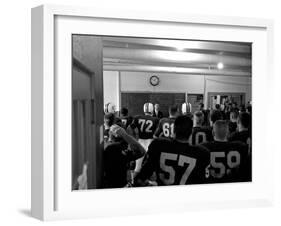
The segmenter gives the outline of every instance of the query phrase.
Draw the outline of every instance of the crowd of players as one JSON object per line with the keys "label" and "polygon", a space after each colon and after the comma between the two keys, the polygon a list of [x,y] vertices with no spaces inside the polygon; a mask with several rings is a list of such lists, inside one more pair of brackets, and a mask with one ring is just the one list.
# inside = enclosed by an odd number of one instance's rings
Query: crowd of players
{"label": "crowd of players", "polygon": [[192,114],[190,103],[185,103],[180,106],[169,106],[169,117],[164,117],[158,106],[148,103],[144,104],[144,115],[129,116],[127,108],[122,108],[119,115],[109,103],[105,108],[104,124],[105,128],[104,135],[105,146],[104,151],[104,183],[103,187],[108,188],[134,187],[141,186],[198,184],[205,183],[238,182],[251,181],[251,105],[238,107],[235,103],[223,108],[218,104],[214,110],[205,110],[204,105],[200,104],[199,109]]}

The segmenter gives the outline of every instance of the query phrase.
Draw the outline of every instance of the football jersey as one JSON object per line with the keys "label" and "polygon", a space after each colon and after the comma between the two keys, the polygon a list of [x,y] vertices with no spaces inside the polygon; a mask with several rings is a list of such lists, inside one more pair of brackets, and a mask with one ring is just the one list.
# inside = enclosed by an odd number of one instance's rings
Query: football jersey
{"label": "football jersey", "polygon": [[229,127],[229,133],[231,134],[235,132],[236,132],[237,128],[237,123],[229,121],[228,125]]}
{"label": "football jersey", "polygon": [[124,116],[120,117],[120,118],[125,129],[127,129],[128,126],[132,123],[133,119],[131,116]]}
{"label": "football jersey", "polygon": [[168,118],[163,118],[161,119],[157,128],[154,135],[157,137],[161,137],[172,138],[174,134],[174,126],[175,118],[171,118],[172,117]]}
{"label": "football jersey", "polygon": [[142,167],[139,173],[136,178],[136,182],[139,179],[143,181],[150,178],[154,171],[155,172],[158,185],[179,185],[192,184],[203,183],[205,179],[205,172],[206,168],[209,164],[210,157],[209,152],[206,148],[197,146],[192,146],[188,143],[182,143],[175,140],[166,139],[162,138],[159,138],[152,141],[146,154],[144,162]]}
{"label": "football jersey", "polygon": [[212,183],[225,182],[237,182],[250,181],[251,179],[250,159],[248,155],[248,150],[247,145],[239,141],[233,142],[226,142],[212,141],[214,142],[205,143],[201,145],[205,147],[210,150],[210,164],[209,169],[207,175],[208,181]]}
{"label": "football jersey", "polygon": [[249,140],[251,136],[251,135],[249,130],[245,130],[247,131],[235,132],[229,137],[229,141],[240,141],[244,143],[248,144]]}
{"label": "football jersey", "polygon": [[191,138],[192,142],[192,145],[197,145],[203,143],[208,142],[213,140],[212,131],[213,130],[209,127],[193,127],[192,132]]}
{"label": "football jersey", "polygon": [[151,116],[149,115],[140,115],[135,117],[131,125],[131,126],[133,129],[137,128],[139,132],[139,138],[142,139],[152,139],[156,129],[158,125],[159,119]]}

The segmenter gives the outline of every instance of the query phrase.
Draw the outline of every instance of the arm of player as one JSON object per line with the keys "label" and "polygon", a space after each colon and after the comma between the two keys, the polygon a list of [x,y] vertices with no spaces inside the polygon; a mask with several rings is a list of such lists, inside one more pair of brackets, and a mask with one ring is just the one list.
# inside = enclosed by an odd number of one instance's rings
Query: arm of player
{"label": "arm of player", "polygon": [[148,150],[145,156],[143,164],[140,171],[135,177],[134,182],[135,180],[135,186],[152,186],[149,180],[156,168],[155,159],[155,151],[154,149],[156,141],[155,140],[149,145]]}
{"label": "arm of player", "polygon": [[162,131],[162,124],[160,119],[160,123],[159,121],[158,126],[153,136],[153,138],[157,138],[161,135]]}
{"label": "arm of player", "polygon": [[133,153],[134,159],[131,160],[135,160],[142,157],[145,153],[145,149],[142,146],[134,137],[126,133],[125,129],[116,125],[114,125],[113,130],[112,128],[113,132],[114,133],[118,136],[122,137],[128,144],[130,148]]}

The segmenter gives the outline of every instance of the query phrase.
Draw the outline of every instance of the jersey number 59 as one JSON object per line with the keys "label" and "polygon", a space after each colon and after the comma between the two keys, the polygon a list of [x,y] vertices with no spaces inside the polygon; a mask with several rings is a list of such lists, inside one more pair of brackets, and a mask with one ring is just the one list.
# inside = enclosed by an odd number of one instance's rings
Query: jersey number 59
{"label": "jersey number 59", "polygon": [[[225,152],[211,152],[211,166],[210,173],[213,178],[221,178],[225,176],[225,174],[227,174],[231,172],[231,169],[238,167],[240,164],[240,153],[237,151],[231,151],[226,154]],[[225,157],[226,159],[227,166],[224,165],[223,162],[220,162],[219,159],[222,159],[222,161]]]}

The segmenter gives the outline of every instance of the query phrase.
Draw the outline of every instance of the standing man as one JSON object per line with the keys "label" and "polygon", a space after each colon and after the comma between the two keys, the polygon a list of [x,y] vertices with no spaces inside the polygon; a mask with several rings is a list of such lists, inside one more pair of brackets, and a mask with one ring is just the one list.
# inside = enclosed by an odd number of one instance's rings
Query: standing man
{"label": "standing man", "polygon": [[154,107],[153,117],[160,118],[158,119],[163,118],[163,114],[160,110],[160,105],[159,104],[155,104]]}
{"label": "standing man", "polygon": [[[149,145],[153,139],[153,136],[157,127],[159,122],[158,118],[152,116],[153,114],[153,104],[151,103],[145,103],[143,108],[144,112],[144,115],[139,115],[135,116],[133,121],[129,127],[136,136],[139,142],[145,149],[147,151]],[[140,169],[142,164],[143,158],[141,158],[136,161],[136,166],[135,170],[137,173]]]}
{"label": "standing man", "polygon": [[158,127],[155,132],[154,134],[154,138],[164,137],[167,138],[173,138],[174,136],[174,124],[175,120],[178,115],[178,108],[176,105],[169,107],[169,118],[162,118],[159,123]]}

